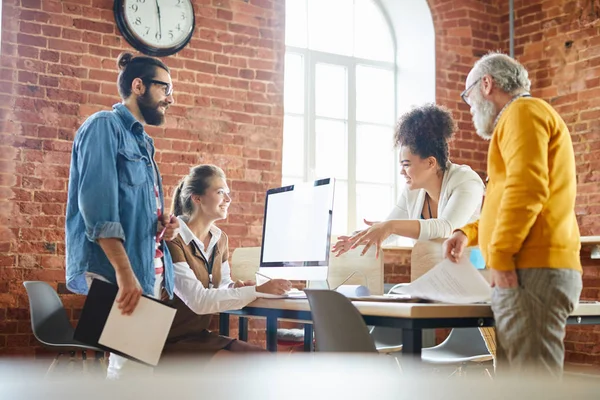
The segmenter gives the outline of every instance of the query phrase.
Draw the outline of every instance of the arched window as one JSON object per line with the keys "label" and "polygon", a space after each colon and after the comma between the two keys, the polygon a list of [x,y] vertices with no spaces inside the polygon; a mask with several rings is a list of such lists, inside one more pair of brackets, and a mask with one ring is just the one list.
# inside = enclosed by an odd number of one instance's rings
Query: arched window
{"label": "arched window", "polygon": [[364,226],[363,219],[380,220],[386,217],[397,198],[398,186],[404,184],[398,173],[398,165],[393,147],[393,129],[397,115],[396,82],[396,46],[389,19],[375,0],[286,0],[286,36],[283,159],[283,185],[327,177],[336,177],[333,234],[345,234]]}

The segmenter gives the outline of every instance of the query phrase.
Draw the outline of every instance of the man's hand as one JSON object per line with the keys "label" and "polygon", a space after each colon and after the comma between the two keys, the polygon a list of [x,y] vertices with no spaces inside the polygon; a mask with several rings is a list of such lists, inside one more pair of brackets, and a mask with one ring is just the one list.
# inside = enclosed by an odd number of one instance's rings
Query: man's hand
{"label": "man's hand", "polygon": [[503,289],[509,289],[514,288],[519,286],[518,276],[515,270],[509,271],[502,271],[496,270],[492,268],[491,271],[491,287],[496,287]]}
{"label": "man's hand", "polygon": [[443,254],[445,258],[447,258],[456,263],[461,258],[468,243],[468,239],[464,232],[460,231],[455,231],[443,244]]}
{"label": "man's hand", "polygon": [[157,233],[159,237],[159,241],[163,239],[167,241],[170,241],[176,238],[179,232],[179,221],[174,215],[168,216],[163,214],[159,220]]}
{"label": "man's hand", "polygon": [[124,315],[131,315],[136,307],[142,294],[142,289],[138,281],[130,267],[129,267],[116,270],[116,275],[118,290],[116,301],[119,307]]}

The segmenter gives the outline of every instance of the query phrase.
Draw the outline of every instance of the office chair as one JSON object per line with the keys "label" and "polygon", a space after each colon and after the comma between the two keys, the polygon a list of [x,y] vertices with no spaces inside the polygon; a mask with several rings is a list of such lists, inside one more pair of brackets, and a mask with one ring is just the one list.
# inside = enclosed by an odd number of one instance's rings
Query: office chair
{"label": "office chair", "polygon": [[368,328],[359,312],[345,296],[335,291],[327,290],[316,290],[308,289],[305,290],[310,306],[313,322],[316,341],[316,351],[322,352],[367,353],[378,353]]}
{"label": "office chair", "polygon": [[58,363],[61,356],[68,352],[70,355],[70,362],[74,362],[75,356],[77,351],[81,351],[83,363],[84,372],[86,372],[86,366],[87,350],[96,352],[96,358],[103,366],[104,350],[84,344],[73,339],[74,329],[69,320],[67,314],[59,297],[55,291],[49,284],[39,281],[25,281],[24,284],[29,298],[32,329],[34,335],[38,341],[46,347],[58,352],[56,356],[45,374],[47,375],[52,372]]}
{"label": "office chair", "polygon": [[[309,302],[313,320],[316,339],[316,350],[322,352],[378,352],[374,340],[362,316],[347,298],[341,294],[334,291],[324,290],[305,290]],[[439,365],[459,365],[451,375],[462,376],[467,363],[474,362],[480,363],[492,360],[492,356],[487,349],[478,328],[462,328],[453,330],[448,338],[441,344],[435,347],[422,349],[421,359],[427,363]],[[491,376],[488,370],[486,375]]]}

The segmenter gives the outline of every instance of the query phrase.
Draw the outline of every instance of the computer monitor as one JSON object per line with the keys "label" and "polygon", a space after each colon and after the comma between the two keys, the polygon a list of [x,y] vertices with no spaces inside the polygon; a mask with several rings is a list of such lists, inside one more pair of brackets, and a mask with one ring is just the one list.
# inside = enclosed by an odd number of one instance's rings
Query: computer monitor
{"label": "computer monitor", "polygon": [[308,183],[297,184],[268,190],[266,196],[259,272],[270,278],[276,278],[292,280],[326,280],[329,260],[334,192],[334,178],[327,178]]}

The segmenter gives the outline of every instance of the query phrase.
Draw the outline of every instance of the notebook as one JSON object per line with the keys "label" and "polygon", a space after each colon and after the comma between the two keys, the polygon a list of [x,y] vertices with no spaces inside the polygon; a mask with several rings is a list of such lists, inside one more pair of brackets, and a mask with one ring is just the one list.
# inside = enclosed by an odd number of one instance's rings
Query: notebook
{"label": "notebook", "polygon": [[176,310],[157,300],[143,295],[132,315],[123,315],[115,300],[118,292],[117,286],[94,278],[83,308],[81,316],[75,331],[74,338],[82,343],[97,347],[153,367],[157,365],[174,318]]}

